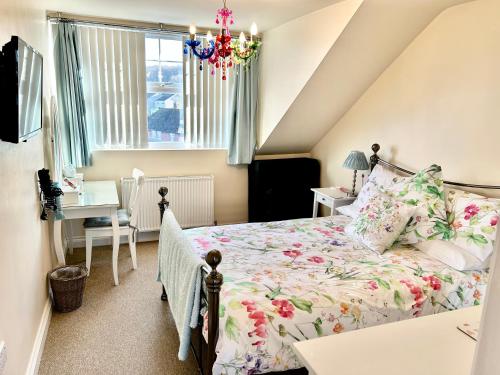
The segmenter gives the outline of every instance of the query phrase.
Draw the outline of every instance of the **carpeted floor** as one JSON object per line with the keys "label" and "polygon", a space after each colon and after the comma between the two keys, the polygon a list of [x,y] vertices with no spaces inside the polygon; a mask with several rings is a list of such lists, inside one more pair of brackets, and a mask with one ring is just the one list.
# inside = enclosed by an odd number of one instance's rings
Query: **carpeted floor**
{"label": "carpeted floor", "polygon": [[[63,314],[54,312],[52,318],[40,366],[39,374],[63,375],[82,374],[140,374],[193,375],[199,373],[192,353],[187,362],[181,362],[177,359],[178,341],[175,325],[166,302],[160,301],[161,287],[156,280],[157,250],[158,242],[138,243],[138,269],[132,271],[128,245],[122,245],[120,249],[119,266],[120,285],[115,287],[113,283],[111,263],[111,246],[94,247],[92,265],[84,296],[83,306],[74,312]],[[68,257],[68,264],[84,263],[85,259],[84,249],[76,249],[74,255]]]}

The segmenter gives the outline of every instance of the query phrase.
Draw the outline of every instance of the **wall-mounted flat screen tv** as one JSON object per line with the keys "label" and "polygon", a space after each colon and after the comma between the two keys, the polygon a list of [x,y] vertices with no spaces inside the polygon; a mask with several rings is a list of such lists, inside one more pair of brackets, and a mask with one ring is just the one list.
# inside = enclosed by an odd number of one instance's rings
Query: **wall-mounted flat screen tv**
{"label": "wall-mounted flat screen tv", "polygon": [[3,46],[0,59],[0,89],[2,121],[0,128],[0,140],[16,143],[26,140],[36,134],[42,128],[42,93],[43,59],[42,55],[17,36],[13,36],[9,42]]}

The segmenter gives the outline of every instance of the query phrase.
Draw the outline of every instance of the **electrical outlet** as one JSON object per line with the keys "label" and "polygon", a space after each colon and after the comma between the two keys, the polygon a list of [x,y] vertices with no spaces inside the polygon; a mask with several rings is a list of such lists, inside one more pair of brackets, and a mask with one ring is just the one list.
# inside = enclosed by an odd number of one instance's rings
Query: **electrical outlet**
{"label": "electrical outlet", "polygon": [[0,342],[0,375],[3,374],[5,367],[7,359],[7,349],[5,344],[2,340],[2,342]]}

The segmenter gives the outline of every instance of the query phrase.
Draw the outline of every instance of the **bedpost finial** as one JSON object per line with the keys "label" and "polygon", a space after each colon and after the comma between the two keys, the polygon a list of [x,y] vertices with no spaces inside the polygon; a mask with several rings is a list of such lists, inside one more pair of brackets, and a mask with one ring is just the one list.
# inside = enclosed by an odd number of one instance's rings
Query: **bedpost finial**
{"label": "bedpost finial", "polygon": [[378,163],[379,159],[379,157],[377,154],[377,153],[380,149],[380,145],[376,143],[374,144],[373,144],[371,148],[374,153],[374,154],[370,156],[370,171],[372,171]]}
{"label": "bedpost finial", "polygon": [[221,262],[222,261],[222,257],[221,253],[217,250],[212,250],[207,254],[205,258],[207,263],[212,269],[214,271],[216,271],[217,267]]}
{"label": "bedpost finial", "polygon": [[159,191],[158,192],[163,199],[165,198],[165,197],[168,193],[168,188],[166,187],[160,187]]}
{"label": "bedpost finial", "polygon": [[208,291],[212,293],[219,293],[221,289],[223,282],[223,275],[216,270],[217,266],[221,263],[222,259],[221,253],[217,250],[212,250],[206,255],[205,259],[208,264],[211,268],[211,272],[207,276],[205,281]]}
{"label": "bedpost finial", "polygon": [[168,188],[166,187],[160,187],[159,191],[158,192],[162,198],[160,202],[158,204],[160,211],[160,222],[162,222],[165,210],[169,208],[169,203],[165,198],[165,197],[168,193]]}

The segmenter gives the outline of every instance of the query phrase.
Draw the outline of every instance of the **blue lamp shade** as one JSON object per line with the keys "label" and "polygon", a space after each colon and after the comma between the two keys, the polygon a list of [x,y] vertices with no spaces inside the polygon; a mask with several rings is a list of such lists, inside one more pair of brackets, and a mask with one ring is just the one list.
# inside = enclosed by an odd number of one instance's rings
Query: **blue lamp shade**
{"label": "blue lamp shade", "polygon": [[345,161],[343,165],[344,168],[347,168],[353,170],[367,170],[369,169],[369,165],[366,157],[364,153],[360,151],[351,151],[351,152]]}

